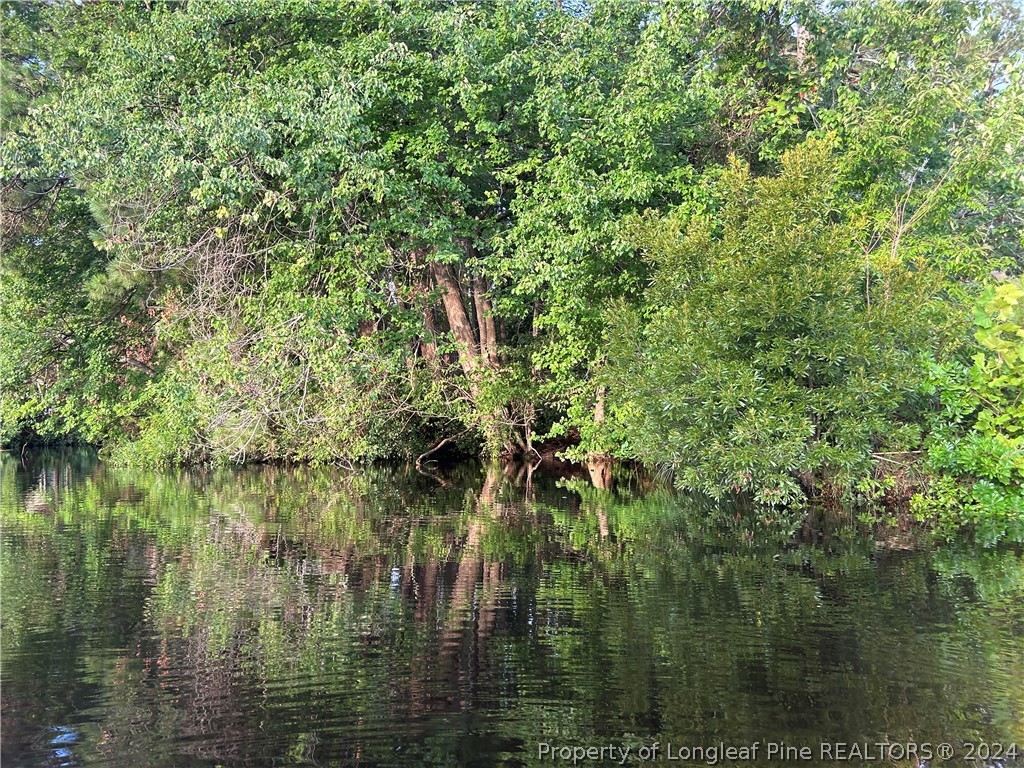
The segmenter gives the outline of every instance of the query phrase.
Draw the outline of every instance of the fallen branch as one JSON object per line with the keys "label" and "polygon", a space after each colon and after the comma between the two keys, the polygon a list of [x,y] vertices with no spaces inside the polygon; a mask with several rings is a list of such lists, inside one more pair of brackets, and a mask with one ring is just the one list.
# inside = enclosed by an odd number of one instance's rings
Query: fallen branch
{"label": "fallen branch", "polygon": [[420,469],[422,465],[423,459],[439,450],[445,445],[470,431],[469,428],[456,434],[448,436],[435,444],[429,449],[417,458],[415,464],[416,468]]}

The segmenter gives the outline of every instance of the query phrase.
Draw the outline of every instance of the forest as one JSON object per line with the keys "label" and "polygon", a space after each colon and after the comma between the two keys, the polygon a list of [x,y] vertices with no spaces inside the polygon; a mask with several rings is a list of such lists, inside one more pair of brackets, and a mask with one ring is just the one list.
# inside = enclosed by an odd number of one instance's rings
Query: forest
{"label": "forest", "polygon": [[363,463],[383,459],[425,460],[451,454],[531,460],[547,452],[589,462],[634,462],[668,473],[678,488],[713,498],[738,494],[768,507],[824,502],[900,504],[949,531],[982,521],[1024,539],[1024,22],[1018,2],[922,0],[496,0],[478,3],[437,0],[214,0],[107,2],[2,3],[2,262],[0,266],[0,444],[75,441],[99,445],[110,463],[142,466],[258,462]]}

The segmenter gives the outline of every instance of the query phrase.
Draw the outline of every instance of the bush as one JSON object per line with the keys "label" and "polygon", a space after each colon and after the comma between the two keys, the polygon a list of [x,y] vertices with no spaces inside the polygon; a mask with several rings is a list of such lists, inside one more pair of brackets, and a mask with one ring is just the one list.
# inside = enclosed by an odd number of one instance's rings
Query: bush
{"label": "bush", "polygon": [[352,344],[337,340],[332,344],[323,343],[315,330],[295,324],[279,332],[254,332],[243,338],[225,331],[183,353],[181,362],[164,370],[129,407],[124,420],[139,425],[135,431],[126,433],[107,447],[115,463],[141,465],[184,464],[198,462],[290,461],[349,462],[406,454],[417,446],[408,427],[409,418],[388,363],[366,338]]}
{"label": "bush", "polygon": [[1024,293],[1020,281],[1008,281],[990,288],[979,302],[975,315],[975,349],[970,361],[957,360],[931,365],[928,392],[937,396],[941,407],[927,443],[928,466],[937,477],[928,490],[913,499],[914,509],[922,519],[936,519],[940,530],[950,535],[966,524],[976,525],[976,535],[991,542],[1007,536],[1024,541],[1024,357]]}
{"label": "bush", "polygon": [[679,486],[718,496],[727,491],[751,492],[759,502],[782,504],[799,500],[806,489],[840,491],[871,472],[874,451],[902,451],[918,446],[921,433],[912,423],[915,389],[919,381],[918,351],[929,344],[934,281],[922,262],[906,260],[890,242],[872,250],[873,234],[865,223],[842,211],[827,141],[809,141],[784,156],[778,177],[752,179],[748,168],[735,161],[723,179],[724,202],[720,228],[701,220],[683,229],[671,219],[641,227],[638,243],[658,267],[648,321],[619,319],[610,384],[629,428],[625,453],[672,466]]}

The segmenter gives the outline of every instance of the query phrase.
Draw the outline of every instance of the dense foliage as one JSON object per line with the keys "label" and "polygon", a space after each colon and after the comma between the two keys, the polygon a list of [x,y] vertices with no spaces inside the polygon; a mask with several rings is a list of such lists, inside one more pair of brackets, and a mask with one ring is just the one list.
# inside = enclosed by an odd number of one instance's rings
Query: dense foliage
{"label": "dense foliage", "polygon": [[[539,0],[474,3],[190,0],[186,2],[3,3],[3,262],[0,268],[0,441],[69,436],[103,443],[123,461],[290,460],[347,461],[420,454],[446,446],[513,456],[531,454],[545,437],[574,443],[577,457],[615,456],[671,466],[680,485],[713,493],[749,491],[765,502],[790,502],[803,491],[841,496],[891,463],[931,478],[917,509],[987,509],[996,494],[1010,519],[1020,513],[1020,373],[1008,307],[1024,260],[1024,114],[1020,9],[1011,2],[825,2],[768,0],[579,3]],[[975,340],[971,313],[979,300],[992,324]]]}
{"label": "dense foliage", "polygon": [[747,167],[733,167],[722,181],[727,202],[720,213],[721,234],[713,234],[709,222],[699,221],[682,237],[664,223],[644,240],[660,260],[653,290],[654,311],[648,323],[627,322],[614,391],[628,392],[626,451],[676,464],[683,485],[714,494],[730,489],[753,491],[761,501],[795,501],[818,473],[832,485],[850,485],[854,476],[870,473],[873,452],[907,450],[918,443],[921,433],[905,416],[912,411],[918,364],[915,354],[929,343],[929,298],[935,286],[925,263],[866,259],[859,245],[869,239],[863,222],[849,222],[837,205],[827,145],[804,146],[783,156],[781,176],[752,180]]}
{"label": "dense foliage", "polygon": [[[937,515],[943,525],[954,530],[963,521],[971,521],[995,541],[1007,534],[1018,540],[1024,539],[1024,411],[1024,292],[1019,281],[1005,282],[988,291],[979,304],[976,317],[976,349],[968,362],[953,360],[933,366],[931,384],[943,404],[927,442],[929,463],[942,476],[934,481],[928,492],[914,500],[920,512]],[[961,477],[971,477],[970,482],[958,482]]]}

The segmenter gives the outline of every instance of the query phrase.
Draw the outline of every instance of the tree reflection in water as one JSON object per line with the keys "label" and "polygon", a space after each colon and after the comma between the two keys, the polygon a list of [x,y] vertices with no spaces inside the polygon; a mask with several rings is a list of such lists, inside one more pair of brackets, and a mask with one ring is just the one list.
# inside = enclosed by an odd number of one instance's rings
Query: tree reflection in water
{"label": "tree reflection in water", "polygon": [[3,765],[250,765],[316,763],[322,765],[537,763],[538,740],[570,744],[743,743],[764,739],[815,745],[822,740],[1024,740],[1024,567],[1017,551],[936,550],[907,541],[877,543],[848,521],[710,505],[673,495],[648,480],[622,477],[614,491],[594,489],[586,478],[561,482],[529,472],[461,467],[432,478],[402,467],[349,472],[302,467],[151,473],[110,469],[84,453],[64,452],[3,459]]}

